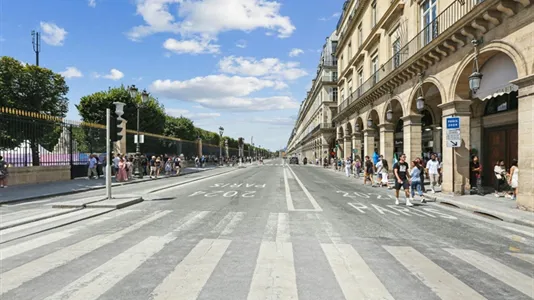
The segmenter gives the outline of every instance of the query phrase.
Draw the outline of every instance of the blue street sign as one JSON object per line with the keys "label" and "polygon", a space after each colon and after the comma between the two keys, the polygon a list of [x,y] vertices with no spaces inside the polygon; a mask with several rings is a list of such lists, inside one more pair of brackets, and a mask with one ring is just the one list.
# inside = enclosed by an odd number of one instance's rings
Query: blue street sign
{"label": "blue street sign", "polygon": [[458,117],[448,117],[446,120],[446,129],[459,129],[460,127],[460,118]]}

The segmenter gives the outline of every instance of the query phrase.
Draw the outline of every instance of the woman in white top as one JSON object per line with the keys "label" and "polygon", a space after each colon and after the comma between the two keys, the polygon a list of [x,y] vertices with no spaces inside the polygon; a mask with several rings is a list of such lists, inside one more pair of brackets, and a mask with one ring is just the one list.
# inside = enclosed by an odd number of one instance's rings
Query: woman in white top
{"label": "woman in white top", "polygon": [[501,188],[503,183],[504,185],[505,181],[505,174],[506,174],[505,170],[504,161],[499,159],[494,167],[495,181],[495,196],[497,197],[501,197],[501,194],[502,190]]}
{"label": "woman in white top", "polygon": [[512,166],[510,170],[510,176],[509,183],[513,190],[513,195],[512,200],[516,200],[518,188],[518,179],[519,169],[517,165],[518,165],[518,162],[515,158],[512,162]]}
{"label": "woman in white top", "polygon": [[350,157],[347,157],[346,161],[345,162],[345,172],[347,177],[350,177],[351,166],[351,162]]}

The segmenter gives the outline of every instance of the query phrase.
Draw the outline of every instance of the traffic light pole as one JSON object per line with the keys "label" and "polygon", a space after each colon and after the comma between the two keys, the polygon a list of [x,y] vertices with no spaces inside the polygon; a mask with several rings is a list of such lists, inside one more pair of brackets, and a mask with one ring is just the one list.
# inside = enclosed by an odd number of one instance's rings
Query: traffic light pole
{"label": "traffic light pole", "polygon": [[110,120],[111,116],[110,109],[106,109],[106,151],[107,155],[106,176],[106,188],[107,200],[111,200],[112,196],[111,191],[112,182],[111,181],[112,171],[111,173],[112,163],[111,158],[112,158],[110,154],[111,152],[111,135],[110,130],[111,124]]}

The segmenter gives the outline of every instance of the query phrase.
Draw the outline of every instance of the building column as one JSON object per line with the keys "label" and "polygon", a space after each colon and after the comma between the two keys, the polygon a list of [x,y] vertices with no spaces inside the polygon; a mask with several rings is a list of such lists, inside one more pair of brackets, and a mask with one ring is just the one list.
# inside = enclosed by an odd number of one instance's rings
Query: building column
{"label": "building column", "polygon": [[360,132],[356,132],[352,134],[352,149],[357,151],[353,155],[353,159],[355,160],[359,158],[361,162],[362,157],[361,148],[361,134]]}
{"label": "building column", "polygon": [[433,152],[436,153],[441,153],[442,151],[441,147],[442,141],[442,129],[437,129],[438,126],[432,126],[433,142]]}
{"label": "building column", "polygon": [[344,155],[343,160],[346,160],[346,158],[351,156],[352,148],[351,136],[350,135],[346,135],[344,138],[344,144],[345,142],[344,149]]}
{"label": "building column", "polygon": [[380,129],[380,145],[379,154],[383,155],[386,160],[391,163],[393,162],[394,144],[394,125],[391,123],[385,123],[378,125]]}
{"label": "building column", "polygon": [[341,157],[344,153],[344,143],[342,138],[338,138],[337,142],[338,146],[336,150],[336,159],[342,158]]}
{"label": "building column", "polygon": [[518,96],[518,165],[520,172],[518,178],[518,193],[516,202],[519,208],[531,211],[534,211],[534,153],[532,150],[534,146],[534,75],[530,75],[511,82],[519,87]]}
{"label": "building column", "polygon": [[443,143],[445,147],[442,151],[443,171],[443,178],[442,191],[459,195],[469,193],[470,187],[470,155],[471,143],[470,134],[471,128],[470,123],[471,121],[470,100],[455,100],[438,105],[442,110],[442,126],[446,131],[446,118],[452,116],[459,117],[460,121],[460,128],[461,146],[454,148],[446,146],[446,132],[443,136]]}
{"label": "building column", "polygon": [[407,157],[407,161],[412,161],[416,158],[422,156],[422,122],[421,124],[422,115],[416,114],[402,117],[404,124],[403,132],[404,148],[404,152]]}
{"label": "building column", "polygon": [[368,156],[372,158],[373,152],[374,154],[375,144],[375,137],[376,131],[373,129],[365,129],[364,131],[363,129],[364,135],[364,150],[363,157]]}

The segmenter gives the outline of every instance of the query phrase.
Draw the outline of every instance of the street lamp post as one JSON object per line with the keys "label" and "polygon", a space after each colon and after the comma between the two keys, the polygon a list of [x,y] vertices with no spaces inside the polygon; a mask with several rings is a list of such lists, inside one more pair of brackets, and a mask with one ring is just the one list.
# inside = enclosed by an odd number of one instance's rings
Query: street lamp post
{"label": "street lamp post", "polygon": [[[140,138],[140,108],[148,101],[149,95],[144,89],[141,94],[141,103],[136,103],[137,113],[137,135],[136,148],[136,152],[134,160],[134,176],[138,178],[143,178],[143,172],[141,172],[141,161]],[[130,96],[134,99],[136,99],[138,95],[138,89],[133,84],[129,89]]]}
{"label": "street lamp post", "polygon": [[219,128],[220,142],[219,140],[220,156],[219,154],[220,165],[222,165],[222,160],[223,162],[222,155],[222,140],[224,129],[221,125]]}
{"label": "street lamp post", "polygon": [[228,141],[228,140],[226,140],[224,141],[225,147],[225,151],[227,159],[229,156]]}

